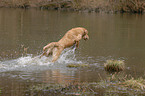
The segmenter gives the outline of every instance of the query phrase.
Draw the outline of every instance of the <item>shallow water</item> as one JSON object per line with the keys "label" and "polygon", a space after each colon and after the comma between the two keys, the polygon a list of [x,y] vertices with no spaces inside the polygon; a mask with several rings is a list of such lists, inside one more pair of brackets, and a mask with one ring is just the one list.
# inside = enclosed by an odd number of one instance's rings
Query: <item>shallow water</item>
{"label": "shallow water", "polygon": [[[76,81],[81,82],[91,82],[100,81],[100,79],[108,77],[108,73],[104,71],[103,64],[109,59],[124,60],[126,65],[126,70],[123,72],[126,74],[130,74],[135,77],[145,77],[145,70],[144,72],[145,64],[144,65],[145,57],[145,34],[144,30],[145,20],[145,15],[133,14],[107,14],[70,12],[51,11],[45,10],[41,10],[31,9],[27,10],[19,9],[11,9],[1,8],[0,11],[0,60],[0,85],[1,95],[6,96],[16,96],[27,95],[27,91],[32,85],[36,85],[41,83],[67,83]],[[75,49],[69,48],[64,50],[61,56],[57,62],[53,63],[50,62],[50,58],[45,57],[39,58],[39,57],[42,52],[42,48],[48,43],[53,41],[57,41],[64,35],[66,31],[72,28],[77,26],[81,26],[86,28],[89,32],[90,40],[86,41],[81,40],[80,44],[79,49]],[[90,64],[90,68],[67,68],[66,65],[69,64]],[[23,50],[27,47],[27,52]]]}

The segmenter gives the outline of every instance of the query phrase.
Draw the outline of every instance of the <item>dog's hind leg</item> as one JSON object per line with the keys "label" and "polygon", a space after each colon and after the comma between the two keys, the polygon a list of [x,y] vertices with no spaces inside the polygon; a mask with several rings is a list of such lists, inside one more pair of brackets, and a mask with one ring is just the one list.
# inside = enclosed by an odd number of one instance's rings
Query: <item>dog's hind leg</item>
{"label": "dog's hind leg", "polygon": [[62,47],[55,47],[53,50],[53,57],[52,62],[54,62],[58,59],[61,54],[61,52],[62,52],[64,48]]}
{"label": "dog's hind leg", "polygon": [[[48,44],[48,45],[46,45],[45,47],[43,47],[43,53],[40,55],[40,58],[45,55],[45,56],[49,56],[49,55],[52,52],[52,50],[54,47],[57,47],[60,46],[57,42],[53,42]],[[46,50],[48,51],[46,52]],[[48,50],[47,49],[48,49]]]}
{"label": "dog's hind leg", "polygon": [[51,47],[47,50],[46,55],[49,56],[53,51],[54,46]]}
{"label": "dog's hind leg", "polygon": [[46,52],[43,52],[40,56],[40,58],[45,55],[46,55]]}
{"label": "dog's hind leg", "polygon": [[43,46],[43,51],[44,51],[49,48],[52,47],[59,47],[59,46],[58,42],[53,42],[51,43],[50,43],[44,47]]}

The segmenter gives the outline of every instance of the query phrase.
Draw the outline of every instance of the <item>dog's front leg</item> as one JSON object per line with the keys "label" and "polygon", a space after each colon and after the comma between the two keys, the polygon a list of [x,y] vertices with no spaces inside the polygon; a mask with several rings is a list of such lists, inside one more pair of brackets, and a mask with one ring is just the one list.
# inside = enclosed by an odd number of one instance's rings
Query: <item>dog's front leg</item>
{"label": "dog's front leg", "polygon": [[50,48],[48,48],[47,52],[46,50],[44,51],[43,52],[40,56],[40,58],[43,56],[49,56],[49,55],[52,51],[52,47]]}
{"label": "dog's front leg", "polygon": [[75,47],[78,48],[79,48],[79,41],[75,41]]}
{"label": "dog's front leg", "polygon": [[78,48],[79,48],[79,42],[82,38],[82,35],[78,34],[80,35],[76,36],[74,43],[75,41],[75,47]]}

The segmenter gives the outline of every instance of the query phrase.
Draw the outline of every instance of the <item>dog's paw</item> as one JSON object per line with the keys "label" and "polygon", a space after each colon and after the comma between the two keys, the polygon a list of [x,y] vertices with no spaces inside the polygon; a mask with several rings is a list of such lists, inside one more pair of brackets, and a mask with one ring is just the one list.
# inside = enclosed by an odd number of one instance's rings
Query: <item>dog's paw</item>
{"label": "dog's paw", "polygon": [[46,51],[46,47],[43,47],[43,51]]}

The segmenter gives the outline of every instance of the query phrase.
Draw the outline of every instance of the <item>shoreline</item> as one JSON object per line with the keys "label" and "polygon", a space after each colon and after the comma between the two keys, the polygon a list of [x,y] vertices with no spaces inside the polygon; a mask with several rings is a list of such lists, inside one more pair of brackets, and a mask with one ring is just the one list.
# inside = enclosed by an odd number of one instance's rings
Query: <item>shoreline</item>
{"label": "shoreline", "polygon": [[8,1],[2,0],[0,3],[0,8],[17,8],[28,9],[33,8],[46,9],[67,11],[71,11],[88,12],[95,12],[100,13],[98,12],[111,13],[138,13],[140,14],[145,13],[145,0],[122,0],[118,1],[114,0],[87,0],[89,1],[85,0],[61,0],[63,1],[55,0],[50,0],[46,1],[38,0],[40,1],[30,0],[12,0]]}

